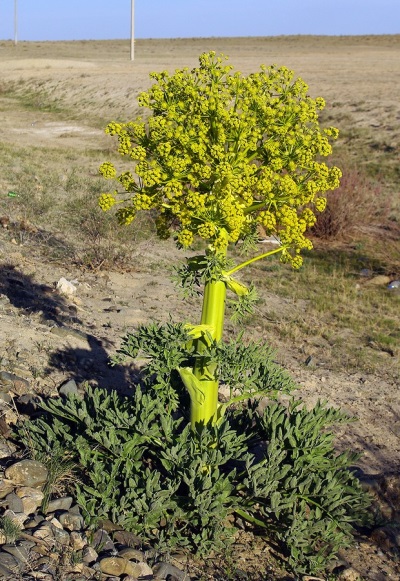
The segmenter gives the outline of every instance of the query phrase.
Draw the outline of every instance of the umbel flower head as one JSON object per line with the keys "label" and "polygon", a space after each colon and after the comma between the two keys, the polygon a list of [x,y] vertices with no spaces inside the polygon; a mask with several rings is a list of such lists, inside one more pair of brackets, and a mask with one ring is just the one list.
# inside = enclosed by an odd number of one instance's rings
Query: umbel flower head
{"label": "umbel flower head", "polygon": [[202,238],[217,252],[224,252],[229,242],[233,243],[252,235],[261,224],[268,235],[277,235],[283,247],[280,260],[290,262],[296,267],[301,265],[300,249],[313,247],[311,241],[305,237],[305,231],[315,223],[315,212],[323,211],[326,203],[325,193],[338,187],[341,173],[337,167],[329,167],[320,160],[331,153],[331,141],[337,138],[338,130],[332,127],[320,129],[318,114],[326,105],[322,98],[313,99],[307,95],[308,86],[299,78],[294,79],[293,72],[285,67],[261,66],[259,72],[245,76],[225,64],[226,58],[211,52],[200,55],[198,68],[150,74],[156,83],[139,97],[139,104],[152,112],[147,118],[125,123],[109,123],[105,132],[118,137],[118,151],[132,160],[133,169],[119,174],[111,162],[104,162],[99,170],[105,178],[117,180],[126,194],[102,194],[99,204],[106,211],[118,202],[117,217],[120,223],[129,224],[140,210],[156,210],[158,234],[166,238],[174,230],[178,246],[189,247],[196,236]]}

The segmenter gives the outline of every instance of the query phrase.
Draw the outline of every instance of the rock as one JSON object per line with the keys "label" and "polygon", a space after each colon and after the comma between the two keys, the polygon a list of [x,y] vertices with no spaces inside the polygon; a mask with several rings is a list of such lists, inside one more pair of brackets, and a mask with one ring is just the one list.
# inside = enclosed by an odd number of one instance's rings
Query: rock
{"label": "rock", "polygon": [[44,495],[39,489],[31,487],[24,487],[16,488],[16,495],[20,498],[22,502],[23,508],[22,512],[28,515],[33,514],[40,506],[43,500]]}
{"label": "rock", "polygon": [[86,537],[80,533],[76,531],[72,531],[70,535],[70,544],[74,551],[78,551],[82,549],[88,544],[87,541]]}
{"label": "rock", "polygon": [[141,546],[142,543],[139,537],[133,533],[128,531],[116,531],[113,536],[116,542],[118,542],[121,544],[131,547],[137,547]]}
{"label": "rock", "polygon": [[70,511],[67,511],[59,515],[58,519],[63,527],[71,531],[76,530],[81,530],[84,526],[84,520],[81,514],[75,514]]}
{"label": "rock", "polygon": [[0,391],[0,400],[5,403],[7,404],[11,404],[12,400],[12,398],[9,394],[8,392],[4,391]]}
{"label": "rock", "polygon": [[139,562],[140,561],[144,561],[145,557],[144,553],[143,552],[136,549],[129,547],[127,547],[122,549],[118,552],[118,556],[120,556],[126,559]]}
{"label": "rock", "polygon": [[90,544],[97,552],[115,550],[115,545],[108,533],[103,529],[98,529],[95,533],[92,540]]}
{"label": "rock", "polygon": [[[59,545],[63,547],[68,547],[70,543],[70,536],[68,532],[63,529],[60,529],[56,527],[52,528],[53,535],[57,545]],[[59,558],[59,555],[56,557]]]}
{"label": "rock", "polygon": [[183,581],[187,579],[187,575],[177,567],[171,564],[163,562],[159,562],[153,569],[154,577],[156,579],[164,580],[167,579],[171,581]]}
{"label": "rock", "polygon": [[2,479],[0,479],[0,499],[1,499],[5,498],[8,494],[14,490],[14,484],[9,481]]}
{"label": "rock", "polygon": [[82,554],[82,558],[83,562],[89,565],[97,561],[98,555],[98,554],[93,547],[89,546],[88,546],[86,547],[85,547]]}
{"label": "rock", "polygon": [[62,530],[63,530],[63,527],[59,520],[56,518],[54,517],[49,520],[47,520],[51,525],[57,529]]}
{"label": "rock", "polygon": [[65,496],[49,501],[47,508],[46,513],[51,513],[55,512],[59,510],[68,511],[71,507],[73,500],[74,499],[70,496]]}
{"label": "rock", "polygon": [[[119,577],[125,574],[128,575],[137,576],[136,571],[137,564],[134,564],[128,560],[121,557],[107,557],[100,560],[100,566],[101,572],[109,575],[113,575]],[[151,574],[152,572],[150,568]]]}
{"label": "rock", "polygon": [[28,517],[26,514],[22,513],[16,513],[13,511],[8,509],[4,512],[3,517],[7,517],[18,526],[22,528]]}
{"label": "rock", "polygon": [[394,280],[389,283],[387,287],[390,290],[400,290],[400,280]]}
{"label": "rock", "polygon": [[[0,566],[10,570],[15,573],[21,573],[25,567],[23,562],[22,562],[14,556],[5,552],[0,552]],[[11,575],[8,579],[13,579],[16,577]]]}
{"label": "rock", "polygon": [[77,395],[78,393],[78,387],[75,381],[76,380],[71,379],[64,383],[63,383],[59,389],[59,394],[65,396],[71,395],[72,394]]}
{"label": "rock", "polygon": [[29,562],[29,553],[27,549],[22,545],[23,546],[18,546],[14,544],[6,544],[2,546],[2,551],[14,556],[17,560],[25,564]]}
{"label": "rock", "polygon": [[7,468],[5,472],[5,477],[16,485],[21,486],[34,487],[34,488],[42,486],[47,481],[48,471],[44,464],[38,461],[32,460],[22,460]]}
{"label": "rock", "polygon": [[132,566],[131,572],[127,573],[134,576],[135,577],[140,577],[138,578],[144,577],[144,578],[148,577],[153,578],[153,572],[149,565],[147,563],[143,562],[133,563],[129,561],[128,561]]}
{"label": "rock", "polygon": [[98,524],[99,528],[103,529],[108,532],[121,531],[123,531],[123,528],[119,525],[112,522],[111,520],[107,519],[99,519]]}
{"label": "rock", "polygon": [[45,541],[48,545],[49,547],[54,545],[55,544],[55,540],[53,532],[53,530],[50,524],[45,521],[32,533],[32,537]]}
{"label": "rock", "polygon": [[71,296],[75,294],[77,289],[77,287],[72,283],[77,281],[69,281],[63,277],[61,277],[57,283],[56,287],[59,292],[67,296]]}
{"label": "rock", "polygon": [[46,522],[43,516],[39,514],[35,514],[24,524],[24,528],[27,529],[33,529],[38,527],[41,523]]}
{"label": "rock", "polygon": [[362,581],[362,578],[359,572],[355,569],[351,567],[349,567],[340,573],[338,579],[341,581]]}
{"label": "rock", "polygon": [[385,551],[398,550],[400,547],[400,531],[393,527],[388,526],[384,526],[376,529],[371,533],[370,537],[379,547]]}
{"label": "rock", "polygon": [[9,510],[11,510],[15,513],[23,513],[24,511],[23,503],[20,497],[18,496],[13,492],[11,492],[11,493],[7,495],[5,499],[8,505]]}
{"label": "rock", "polygon": [[18,395],[21,395],[28,392],[30,388],[30,385],[28,381],[14,374],[4,371],[0,371],[0,386],[2,386],[2,391],[6,390],[7,391],[11,390],[13,392]]}
{"label": "rock", "polygon": [[16,399],[15,402],[16,407],[19,413],[30,416],[37,414],[40,410],[41,398],[34,394],[23,394]]}

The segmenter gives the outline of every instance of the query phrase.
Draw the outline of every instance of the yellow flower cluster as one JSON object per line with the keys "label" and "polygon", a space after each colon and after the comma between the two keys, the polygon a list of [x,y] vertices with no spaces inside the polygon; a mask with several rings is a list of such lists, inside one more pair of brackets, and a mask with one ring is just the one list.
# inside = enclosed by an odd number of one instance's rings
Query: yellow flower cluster
{"label": "yellow flower cluster", "polygon": [[107,211],[112,207],[113,207],[116,202],[116,199],[114,195],[107,193],[103,193],[100,197],[98,202],[100,207],[103,211]]}
{"label": "yellow flower cluster", "polygon": [[[106,178],[116,178],[128,194],[117,214],[121,222],[130,223],[138,210],[158,209],[157,229],[162,237],[177,228],[177,241],[180,246],[190,246],[197,234],[216,249],[224,249],[229,241],[235,242],[245,237],[257,223],[278,236],[284,246],[283,259],[298,267],[300,263],[299,250],[312,247],[310,241],[305,238],[305,231],[315,223],[314,210],[323,211],[325,202],[324,192],[338,188],[341,172],[337,167],[329,167],[320,160],[331,153],[331,141],[337,138],[338,130],[332,127],[320,129],[318,115],[325,105],[323,98],[313,99],[307,95],[308,88],[304,81],[293,78],[293,72],[285,67],[262,66],[258,72],[245,76],[225,64],[225,58],[212,52],[201,55],[198,68],[150,74],[155,84],[139,97],[139,104],[149,109],[151,114],[144,122],[140,119],[127,123],[110,123],[105,131],[118,137],[119,152],[134,162],[134,172],[123,172],[118,177],[115,167],[107,161],[99,169]],[[101,207],[107,210],[107,198],[101,197]]]}

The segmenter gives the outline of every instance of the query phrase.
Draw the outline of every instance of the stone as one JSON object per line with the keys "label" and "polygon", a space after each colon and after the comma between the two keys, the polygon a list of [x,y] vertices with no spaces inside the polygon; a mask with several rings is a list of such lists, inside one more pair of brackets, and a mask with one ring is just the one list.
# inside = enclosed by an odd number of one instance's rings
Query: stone
{"label": "stone", "polygon": [[11,404],[12,400],[12,398],[9,393],[3,390],[0,390],[0,400],[5,403],[7,404]]}
{"label": "stone", "polygon": [[394,280],[390,282],[387,287],[390,290],[400,290],[400,280]]}
{"label": "stone", "polygon": [[[23,571],[25,567],[23,562],[22,562],[14,556],[5,552],[0,552],[0,566],[7,568],[11,571],[15,573],[19,573]],[[8,578],[10,579],[15,578],[12,576]]]}
{"label": "stone", "polygon": [[30,517],[28,521],[24,524],[24,528],[27,529],[33,529],[38,527],[41,523],[46,522],[43,516],[39,514],[35,514]]}
{"label": "stone", "polygon": [[33,537],[44,541],[50,546],[52,546],[55,544],[55,540],[52,528],[50,524],[46,522],[43,522],[32,534]]}
{"label": "stone", "polygon": [[40,411],[40,404],[42,400],[39,396],[29,393],[21,395],[15,400],[15,404],[17,409],[19,413],[29,416],[33,416]]}
{"label": "stone", "polygon": [[73,379],[72,379],[62,384],[58,391],[60,395],[67,396],[72,394],[77,395],[78,395],[78,387],[75,380]]}
{"label": "stone", "polygon": [[81,530],[84,526],[84,520],[82,516],[83,515],[71,513],[70,511],[66,511],[59,515],[58,519],[62,526],[70,531],[77,530]]}
{"label": "stone", "polygon": [[9,510],[11,510],[16,513],[20,513],[24,512],[23,502],[22,501],[20,497],[18,496],[13,492],[11,492],[11,493],[7,495],[5,499],[7,503]]}
{"label": "stone", "polygon": [[21,487],[16,489],[16,495],[21,499],[23,507],[23,512],[28,515],[35,513],[40,506],[43,500],[44,495],[39,489],[31,487]]}
{"label": "stone", "polygon": [[11,482],[4,479],[0,479],[0,499],[4,498],[10,493],[14,490],[14,484]]}
{"label": "stone", "polygon": [[63,530],[63,527],[59,520],[56,518],[54,517],[46,521],[48,522],[54,527],[60,530]]}
{"label": "stone", "polygon": [[141,541],[139,537],[133,533],[128,531],[116,531],[113,536],[116,542],[118,542],[123,545],[125,545],[131,547],[138,547],[142,545]]}
{"label": "stone", "polygon": [[74,499],[70,496],[65,496],[49,501],[47,508],[46,513],[51,513],[55,512],[59,510],[68,511],[71,507],[73,500]]}
{"label": "stone", "polygon": [[120,556],[126,559],[133,561],[144,561],[145,557],[144,553],[143,552],[138,550],[131,547],[127,547],[118,551],[118,556]]}
{"label": "stone", "polygon": [[[123,575],[130,575],[134,577],[138,577],[137,572],[141,570],[141,568],[137,566],[140,564],[135,564],[126,559],[119,557],[109,557],[101,559],[100,564],[100,569],[102,573],[119,577]],[[152,571],[149,567],[151,573],[152,575]]]}
{"label": "stone", "polygon": [[3,387],[2,391],[8,391],[10,390],[16,394],[21,395],[28,392],[30,388],[30,385],[28,381],[12,373],[4,371],[0,371],[0,385]]}
{"label": "stone", "polygon": [[27,549],[22,545],[23,546],[19,546],[12,544],[4,544],[2,547],[2,551],[14,556],[17,560],[22,562],[26,564],[29,560],[29,553]]}
{"label": "stone", "polygon": [[77,289],[77,287],[72,283],[77,281],[69,281],[63,277],[61,277],[57,283],[56,287],[59,292],[67,296],[71,296],[75,294]]}
{"label": "stone", "polygon": [[16,513],[9,509],[4,512],[3,516],[8,518],[13,522],[22,528],[28,517],[26,514],[18,512]]}
{"label": "stone", "polygon": [[189,577],[177,567],[171,564],[163,562],[159,562],[154,568],[153,571],[155,579],[165,580],[166,579],[177,581],[183,581]]}
{"label": "stone", "polygon": [[400,547],[400,533],[395,527],[385,526],[377,528],[371,533],[370,537],[379,547],[385,551],[391,551],[393,550],[397,551]]}
{"label": "stone", "polygon": [[338,579],[341,581],[362,581],[362,577],[358,571],[352,567],[349,567],[340,573]]}
{"label": "stone", "polygon": [[76,531],[72,531],[70,535],[70,544],[74,551],[78,551],[82,549],[88,544],[87,541],[86,537],[82,534]]}
{"label": "stone", "polygon": [[89,546],[88,546],[83,549],[82,558],[83,562],[89,565],[97,561],[98,555],[98,554],[93,547]]}
{"label": "stone", "polygon": [[127,573],[134,576],[135,577],[144,578],[149,577],[153,578],[153,572],[149,565],[147,563],[143,562],[134,563],[130,562],[132,566],[131,572]]}
{"label": "stone", "polygon": [[38,461],[25,459],[15,463],[7,468],[5,472],[6,478],[16,485],[21,486],[35,487],[36,488],[41,486],[47,481],[48,471],[44,464]]}
{"label": "stone", "polygon": [[92,540],[90,544],[97,552],[115,550],[115,545],[108,533],[103,529],[98,529],[95,533]]}
{"label": "stone", "polygon": [[57,545],[59,545],[64,547],[68,547],[70,543],[70,536],[68,532],[66,530],[58,528],[53,525],[52,532]]}

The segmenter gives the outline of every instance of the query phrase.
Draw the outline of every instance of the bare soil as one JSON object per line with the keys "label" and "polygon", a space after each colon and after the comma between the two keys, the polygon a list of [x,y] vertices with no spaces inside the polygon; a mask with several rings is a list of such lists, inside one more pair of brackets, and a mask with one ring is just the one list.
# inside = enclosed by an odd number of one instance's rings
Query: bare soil
{"label": "bare soil", "polygon": [[[37,148],[64,148],[66,142],[79,153],[88,149],[110,149],[112,144],[100,127],[113,118],[127,120],[137,113],[136,98],[138,93],[149,87],[149,71],[195,66],[198,55],[207,49],[228,54],[234,67],[245,72],[254,71],[260,63],[286,65],[307,81],[313,96],[323,95],[330,108],[339,108],[343,117],[350,116],[353,124],[361,129],[376,129],[378,141],[394,148],[398,159],[400,104],[400,36],[372,37],[297,37],[214,39],[138,40],[136,48],[136,61],[130,63],[128,42],[19,43],[16,48],[10,43],[0,42],[0,144],[33,145]],[[63,381],[72,378],[108,386],[125,386],[131,372],[130,367],[110,369],[107,365],[109,355],[115,353],[122,335],[148,320],[197,320],[200,306],[195,302],[182,303],[168,277],[168,268],[179,257],[171,244],[160,245],[152,240],[140,244],[128,272],[83,272],[68,264],[44,264],[31,244],[19,245],[5,226],[0,233],[0,368],[26,378],[34,392],[52,394]],[[389,521],[397,532],[400,526],[400,386],[394,374],[386,374],[384,357],[381,372],[373,375],[356,371],[333,371],[322,344],[309,350],[275,344],[279,361],[292,372],[299,385],[299,395],[310,405],[323,398],[358,419],[338,434],[339,445],[363,452],[358,466],[363,478],[372,482],[382,507],[391,507]],[[361,535],[354,549],[344,552],[343,557],[366,580],[400,579],[399,548]],[[6,89],[10,81],[20,86],[21,95],[28,89],[40,99],[41,91],[54,96],[54,109],[29,108],[9,97]],[[76,292],[72,297],[63,296],[54,288],[61,277],[75,282]],[[272,294],[263,298],[274,304],[274,311],[287,308],[287,300]],[[13,185],[0,174],[0,195],[4,197]],[[259,337],[260,331],[254,326],[248,332]],[[312,364],[304,365],[308,355],[312,355]],[[105,160],[100,156],[97,165]]]}

